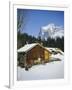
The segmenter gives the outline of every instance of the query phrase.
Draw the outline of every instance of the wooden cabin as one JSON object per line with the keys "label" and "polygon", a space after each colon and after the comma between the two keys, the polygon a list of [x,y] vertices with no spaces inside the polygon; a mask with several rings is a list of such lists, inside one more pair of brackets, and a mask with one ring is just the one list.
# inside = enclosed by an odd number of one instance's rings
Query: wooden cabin
{"label": "wooden cabin", "polygon": [[27,44],[23,47],[19,49],[18,48],[18,53],[20,57],[19,59],[21,60],[19,60],[24,66],[28,65],[32,65],[36,64],[49,62],[50,56],[51,55],[50,51],[49,51],[44,47],[40,44],[38,43],[34,43],[30,44]]}

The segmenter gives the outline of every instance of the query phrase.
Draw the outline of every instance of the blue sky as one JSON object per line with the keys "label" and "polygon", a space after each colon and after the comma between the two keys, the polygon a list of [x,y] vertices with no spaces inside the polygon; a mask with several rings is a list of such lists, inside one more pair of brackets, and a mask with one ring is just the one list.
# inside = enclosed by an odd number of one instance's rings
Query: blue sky
{"label": "blue sky", "polygon": [[24,9],[18,9],[17,12],[18,10],[17,15],[21,14],[20,13],[21,11],[21,13],[25,18],[24,17],[24,22],[22,26],[22,32],[27,33],[30,35],[35,36],[37,37],[39,33],[40,29],[40,27],[45,26],[51,23],[55,24],[55,25],[64,27],[64,11],[57,11],[43,10],[38,10]]}

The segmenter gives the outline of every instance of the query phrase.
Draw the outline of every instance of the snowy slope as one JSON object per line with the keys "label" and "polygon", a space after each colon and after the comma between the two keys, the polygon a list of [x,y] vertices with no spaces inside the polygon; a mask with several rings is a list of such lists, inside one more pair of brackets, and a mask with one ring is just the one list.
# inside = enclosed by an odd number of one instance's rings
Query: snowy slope
{"label": "snowy slope", "polygon": [[58,54],[56,55],[52,55],[52,58],[59,58],[62,60],[60,61],[56,61],[48,63],[47,63],[44,65],[40,64],[40,65],[31,66],[33,67],[28,70],[30,71],[25,71],[25,69],[23,68],[17,67],[17,80],[37,80],[50,79],[57,79],[64,78],[64,58],[63,54],[62,56]]}
{"label": "snowy slope", "polygon": [[64,31],[62,30],[58,30],[60,31],[56,31],[52,36],[51,34],[51,38],[55,38],[60,37],[61,39],[64,35]]}

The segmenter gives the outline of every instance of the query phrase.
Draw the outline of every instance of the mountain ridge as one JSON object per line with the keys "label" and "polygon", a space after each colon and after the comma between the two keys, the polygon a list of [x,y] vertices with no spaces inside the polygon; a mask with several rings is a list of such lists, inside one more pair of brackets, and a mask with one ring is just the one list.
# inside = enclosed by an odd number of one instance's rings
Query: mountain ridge
{"label": "mountain ridge", "polygon": [[40,30],[39,35],[43,41],[43,39],[47,40],[47,38],[50,38],[48,37],[56,39],[57,37],[61,38],[64,37],[64,30],[62,26],[56,26],[55,24],[51,23],[45,26],[42,26]]}

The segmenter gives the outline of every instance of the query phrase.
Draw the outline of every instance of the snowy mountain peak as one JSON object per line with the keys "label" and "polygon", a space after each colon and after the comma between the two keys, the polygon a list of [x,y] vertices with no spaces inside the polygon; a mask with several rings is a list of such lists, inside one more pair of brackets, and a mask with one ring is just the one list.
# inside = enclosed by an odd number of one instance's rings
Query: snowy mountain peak
{"label": "snowy mountain peak", "polygon": [[56,26],[56,25],[52,23],[45,26],[42,26],[40,31],[39,36],[42,38],[40,39],[45,39],[45,40],[49,37],[57,39],[55,38],[60,37],[61,39],[64,35],[64,28],[63,30],[62,26]]}
{"label": "snowy mountain peak", "polygon": [[53,24],[49,24],[45,26],[41,26],[43,27],[41,28],[44,32],[50,30],[54,30],[55,29],[55,25]]}

